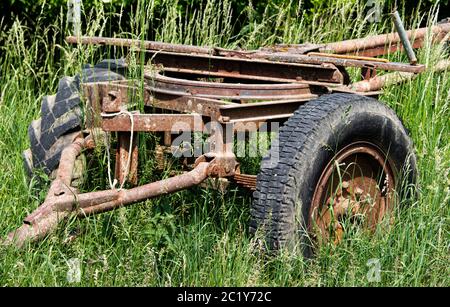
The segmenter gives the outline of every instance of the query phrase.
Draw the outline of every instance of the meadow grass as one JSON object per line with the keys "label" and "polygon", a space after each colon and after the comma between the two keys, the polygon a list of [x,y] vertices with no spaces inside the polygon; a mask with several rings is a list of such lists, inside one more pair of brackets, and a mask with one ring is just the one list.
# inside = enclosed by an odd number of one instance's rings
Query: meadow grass
{"label": "meadow grass", "polygon": [[[198,187],[141,203],[132,207],[81,220],[71,219],[59,228],[57,233],[36,244],[27,245],[23,250],[0,247],[0,285],[17,286],[251,286],[260,285],[283,286],[401,286],[450,285],[449,273],[450,127],[449,123],[450,80],[448,72],[438,73],[426,72],[413,81],[387,89],[380,99],[394,109],[410,132],[416,148],[419,164],[418,196],[414,199],[404,199],[402,209],[395,212],[395,223],[386,231],[380,231],[371,236],[361,232],[348,234],[339,246],[324,246],[314,259],[305,259],[298,253],[281,252],[272,256],[264,256],[248,233],[250,194],[233,187],[226,193]],[[68,32],[62,11],[53,24],[45,25],[38,19],[34,25],[26,25],[17,20],[11,27],[0,25],[0,231],[2,237],[21,224],[21,219],[36,208],[45,197],[46,191],[36,180],[28,181],[22,163],[21,152],[29,146],[27,127],[39,114],[42,96],[55,92],[60,77],[77,73],[84,63],[94,63],[100,59],[123,55],[121,48],[76,47],[67,45],[61,40]],[[393,24],[384,16],[379,23],[372,23],[367,19],[365,6],[359,1],[337,0],[325,11],[303,15],[296,1],[287,1],[274,11],[269,10],[258,20],[254,17],[251,1],[245,12],[232,12],[230,1],[207,0],[202,8],[183,19],[176,9],[177,0],[163,0],[156,5],[154,1],[139,1],[134,13],[128,16],[112,10],[100,2],[97,8],[86,14],[87,24],[86,35],[101,35],[113,23],[129,17],[131,30],[119,31],[116,36],[144,39],[151,38],[168,42],[228,47],[255,48],[276,43],[326,42],[391,31]],[[106,188],[105,158],[102,151],[96,151],[87,189]],[[444,45],[433,47],[427,45],[418,55],[420,62],[430,66],[443,57],[448,57]],[[150,145],[141,162],[141,182],[156,178]],[[69,283],[67,279],[68,261],[73,258],[80,259],[82,271],[81,283]],[[436,10],[429,12],[419,12],[408,20],[408,25],[414,26],[425,20],[432,25]],[[380,281],[368,281],[369,259],[377,259],[381,269]],[[135,64],[132,77],[140,78],[143,59],[132,52],[130,58]],[[245,14],[247,22],[237,30],[231,15]],[[403,54],[390,55],[392,60],[406,60]],[[67,240],[75,233],[75,240]]]}

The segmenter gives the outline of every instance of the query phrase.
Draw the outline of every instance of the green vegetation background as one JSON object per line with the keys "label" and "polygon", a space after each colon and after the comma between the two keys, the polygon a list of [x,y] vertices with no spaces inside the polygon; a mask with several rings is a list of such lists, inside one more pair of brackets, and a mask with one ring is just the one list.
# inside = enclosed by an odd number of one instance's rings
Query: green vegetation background
{"label": "green vegetation background", "polygon": [[[372,236],[357,230],[349,231],[339,246],[322,247],[314,259],[305,259],[299,254],[285,252],[269,257],[260,252],[258,242],[248,234],[250,194],[234,187],[224,194],[213,190],[199,187],[151,200],[126,208],[81,220],[71,219],[40,243],[27,245],[23,250],[0,247],[0,286],[24,285],[103,286],[115,285],[194,286],[240,286],[271,285],[276,286],[321,285],[408,286],[450,285],[450,73],[427,71],[411,82],[385,89],[380,100],[393,108],[410,132],[414,142],[419,166],[418,197],[401,201],[402,209],[395,212],[394,224],[386,229],[382,227]],[[276,43],[328,42],[390,32],[393,26],[387,14],[396,2],[388,0],[382,2],[382,18],[376,23],[367,20],[367,1],[358,0],[306,1],[184,1],[180,0],[114,1],[108,4],[85,0],[84,34],[155,39],[168,42],[229,47],[255,48]],[[23,168],[21,152],[30,146],[27,131],[29,123],[40,116],[42,97],[56,93],[60,77],[77,75],[85,63],[93,64],[101,59],[124,55],[122,49],[66,45],[63,39],[70,31],[65,19],[66,9],[65,1],[37,1],[1,0],[0,5],[0,143],[0,238],[21,225],[22,219],[36,208],[45,198],[46,188],[34,180],[29,181]],[[408,28],[430,25],[445,17],[450,17],[447,1],[441,1],[439,11],[435,1],[398,1],[397,5]],[[88,175],[89,180],[83,190],[97,190],[106,188],[106,159],[103,150],[98,150],[91,156]],[[432,46],[428,40],[424,48],[416,53],[420,62],[432,68],[438,61],[449,58],[446,44]],[[154,172],[153,152],[149,145],[140,156],[140,184],[168,175]],[[67,278],[70,259],[79,259],[82,273],[80,282],[71,283]],[[380,279],[374,281],[368,278],[374,258],[380,265]],[[392,61],[407,61],[402,53],[388,55]],[[353,77],[358,76],[358,71],[351,71]]]}

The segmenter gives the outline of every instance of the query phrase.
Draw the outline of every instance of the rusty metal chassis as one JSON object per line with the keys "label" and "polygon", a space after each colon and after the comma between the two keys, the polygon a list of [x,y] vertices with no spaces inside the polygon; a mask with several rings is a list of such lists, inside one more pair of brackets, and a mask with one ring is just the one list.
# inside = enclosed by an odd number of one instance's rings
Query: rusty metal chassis
{"label": "rusty metal chassis", "polygon": [[[377,96],[383,84],[377,81],[373,87],[376,70],[395,71],[413,75],[423,71],[425,66],[395,63],[367,56],[376,56],[402,49],[397,33],[377,36],[365,40],[353,40],[324,45],[279,45],[254,51],[241,51],[128,40],[101,38],[67,38],[68,43],[105,44],[129,47],[137,46],[140,52],[145,52],[153,64],[145,69],[144,82],[131,80],[121,81],[85,83],[82,88],[86,102],[86,129],[63,151],[55,180],[51,184],[46,200],[40,207],[25,219],[22,227],[9,234],[6,241],[20,246],[27,240],[37,240],[56,228],[58,222],[74,212],[80,217],[107,211],[161,195],[175,192],[201,183],[209,177],[230,179],[252,190],[256,185],[256,176],[240,174],[239,165],[233,151],[233,135],[237,132],[259,131],[261,127],[271,128],[265,124],[275,122],[282,124],[299,106],[323,94],[335,92],[347,92],[372,96]],[[138,132],[162,133],[162,141],[158,153],[170,151],[173,135],[184,131],[207,132],[210,151],[196,158],[189,171],[163,180],[128,189],[114,189],[79,194],[77,189],[71,186],[74,163],[81,151],[96,147],[95,131],[117,134],[118,145],[116,153],[115,178],[121,183],[127,180],[132,187],[138,183]],[[356,84],[350,84],[346,67],[360,68],[362,80]],[[442,40],[450,28],[449,23],[431,28],[436,41]],[[414,47],[422,46],[427,29],[418,29],[412,43]],[[133,109],[133,130],[129,113],[122,113],[130,110],[140,103],[142,113]],[[129,150],[131,132],[134,136],[131,153]],[[407,31],[408,37],[412,37],[412,31]]]}
{"label": "rusty metal chassis", "polygon": [[[116,157],[116,179],[121,183],[126,179],[130,134],[134,132],[134,140],[137,140],[138,132],[162,133],[163,144],[159,145],[158,152],[170,152],[173,136],[183,132],[200,132],[210,135],[208,142],[210,151],[200,158],[215,157],[208,176],[232,178],[250,188],[254,188],[256,184],[256,176],[239,174],[239,168],[233,152],[233,134],[237,132],[270,131],[274,122],[281,124],[292,115],[299,106],[320,95],[334,91],[344,91],[345,69],[329,64],[317,66],[269,62],[259,63],[244,61],[245,66],[239,65],[240,70],[218,72],[206,76],[204,67],[197,65],[198,69],[182,69],[176,64],[181,63],[186,66],[186,55],[172,54],[171,67],[166,59],[157,58],[166,65],[163,70],[148,69],[145,74],[144,86],[135,81],[125,81],[90,83],[82,86],[87,100],[87,125],[89,129],[99,128],[108,133],[114,132],[118,133],[118,147]],[[133,184],[137,184],[137,168],[138,155],[137,141],[133,145],[132,156],[128,179]],[[144,105],[144,109],[152,113],[133,112],[133,129],[129,115],[120,112],[138,104]],[[313,69],[314,75],[306,75],[316,79],[305,82],[297,76]],[[222,82],[213,82],[197,81],[197,77],[206,77],[220,78]],[[277,70],[263,69],[271,65],[277,66]],[[167,76],[167,72],[177,75],[177,78]],[[365,94],[375,96],[379,92],[370,92]],[[262,77],[260,71],[266,71],[266,76]],[[286,78],[286,74],[292,74],[292,79]],[[236,63],[236,59],[231,59],[231,65]],[[208,60],[210,66],[212,58],[203,58]],[[163,154],[157,160],[164,159]],[[180,59],[174,61],[179,55]]]}

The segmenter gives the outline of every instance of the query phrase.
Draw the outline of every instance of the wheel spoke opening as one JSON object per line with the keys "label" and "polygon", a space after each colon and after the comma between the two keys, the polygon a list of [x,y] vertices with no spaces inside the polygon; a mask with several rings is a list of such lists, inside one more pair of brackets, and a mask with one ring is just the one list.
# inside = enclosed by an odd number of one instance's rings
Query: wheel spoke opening
{"label": "wheel spoke opening", "polygon": [[392,209],[393,197],[393,191],[395,184],[395,178],[386,155],[375,145],[367,142],[357,142],[349,145],[339,151],[328,165],[324,169],[316,186],[310,211],[308,224],[314,241],[319,245],[329,242],[339,244],[343,239],[346,232],[355,227],[373,232],[384,216]]}

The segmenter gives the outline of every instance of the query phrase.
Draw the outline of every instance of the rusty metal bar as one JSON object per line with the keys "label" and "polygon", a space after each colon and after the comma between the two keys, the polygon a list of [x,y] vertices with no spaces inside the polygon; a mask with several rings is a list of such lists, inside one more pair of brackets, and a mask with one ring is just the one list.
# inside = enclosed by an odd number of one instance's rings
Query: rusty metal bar
{"label": "rusty metal bar", "polygon": [[[394,43],[396,44],[384,45],[368,49],[364,49],[363,51],[359,51],[354,53],[347,53],[350,54],[356,54],[358,55],[371,57],[382,56],[388,54],[392,54],[398,51],[403,49],[402,45],[398,43]],[[425,38],[421,38],[419,39],[415,39],[412,44],[413,48],[418,49],[423,47]]]}
{"label": "rusty metal bar", "polygon": [[32,241],[41,239],[48,233],[56,229],[59,222],[68,216],[69,212],[57,212],[53,210],[52,202],[55,198],[70,194],[74,195],[77,191],[70,186],[72,176],[73,168],[76,158],[84,148],[91,148],[95,145],[90,137],[84,138],[80,136],[74,140],[74,142],[63,150],[61,157],[56,179],[52,183],[50,187],[44,204],[24,219],[24,224],[16,230],[8,234],[5,240],[1,241],[1,245],[9,245],[14,244],[20,248],[28,239]]}
{"label": "rusty metal bar", "polygon": [[417,63],[417,59],[414,52],[411,44],[409,40],[405,29],[403,25],[403,23],[397,10],[392,13],[394,23],[401,42],[407,55],[410,62],[410,64],[414,65]]}
{"label": "rusty metal bar", "polygon": [[[294,52],[297,49],[304,49],[304,45],[289,45],[289,49],[282,46],[275,48],[261,48],[260,50],[248,51],[240,51],[217,48],[200,47],[188,45],[171,44],[151,41],[145,41],[129,39],[94,37],[79,37],[70,36],[65,39],[69,43],[109,45],[128,47],[134,46],[142,49],[166,52],[203,55],[211,55],[247,59],[253,59],[259,53],[269,53],[273,49],[277,54],[282,50],[288,50],[284,53]],[[386,34],[375,35],[360,39],[355,39],[319,45],[313,45],[313,48],[309,48],[310,51],[331,52],[339,54],[353,53],[372,56],[381,55],[386,53],[388,45],[396,44],[400,43],[400,36],[396,33],[390,33]],[[450,31],[450,22],[445,22],[432,26],[406,31],[407,38],[415,42],[424,39],[429,30],[433,36],[435,42],[441,41]],[[372,50],[380,50],[375,54],[369,52]],[[364,50],[367,54],[363,54]]]}
{"label": "rusty metal bar", "polygon": [[[397,84],[403,82],[414,79],[417,75],[413,73],[407,72],[394,72],[390,73],[354,83],[348,87],[355,92],[366,92],[377,91],[381,89],[386,86]],[[430,68],[431,72],[432,71],[438,72],[450,69],[450,60],[442,60]]]}
{"label": "rusty metal bar", "polygon": [[[335,66],[366,67],[370,66],[377,69],[398,71],[421,72],[425,68],[421,65],[414,66],[398,63],[380,63],[376,61],[371,61],[352,59],[342,59],[326,57],[310,56],[303,54],[284,52],[271,52],[266,49],[251,51],[240,51],[217,49],[199,50],[195,49],[200,47],[166,44],[157,49],[157,42],[148,42],[148,50],[152,50],[157,51],[162,54],[165,52],[171,52],[170,57],[166,57],[166,61],[174,61],[176,62],[168,67],[178,67],[183,65],[182,59],[186,59],[186,56],[194,57],[202,57],[203,65],[208,65],[209,61],[217,59],[217,60],[226,61],[227,65],[235,61],[242,63],[246,61],[253,62],[257,60],[288,64],[304,64],[321,65],[324,63],[334,64]],[[319,50],[322,52],[331,51],[335,53],[346,53],[373,47],[377,47],[398,41],[398,34],[387,34],[385,35],[368,37],[364,40],[353,40],[329,44]],[[70,42],[77,42],[87,44],[98,42],[102,42],[106,44],[117,44],[122,41],[118,39],[88,38],[82,38],[79,41],[68,38]],[[450,24],[441,24],[432,27],[431,31],[436,34],[436,37],[442,39],[443,34],[448,33],[450,28]],[[429,28],[423,28],[416,31],[418,38],[424,37]],[[130,40],[123,40],[123,44],[133,44]],[[136,44],[144,44],[145,48],[145,43],[138,41],[133,43]],[[209,68],[202,67],[202,71],[209,70]],[[187,51],[194,48],[191,53]],[[258,63],[264,66],[264,62]]]}
{"label": "rusty metal bar", "polygon": [[84,37],[68,36],[65,41],[72,44],[86,44],[105,45],[109,45],[121,47],[134,47],[142,49],[153,50],[158,50],[170,52],[185,53],[210,54],[214,53],[214,48],[200,47],[190,45],[174,44],[159,42],[142,40],[132,39],[115,38],[97,37]]}
{"label": "rusty metal bar", "polygon": [[377,91],[386,86],[403,82],[412,79],[416,74],[408,72],[393,72],[384,75],[353,83],[349,88],[354,91],[359,92],[364,92]]}
{"label": "rusty metal bar", "polygon": [[[282,52],[270,52],[256,51],[251,54],[251,60],[247,53],[239,54],[237,51],[235,57],[220,56],[220,54],[206,57],[202,55],[195,54],[191,55],[171,53],[172,61],[176,61],[176,65],[180,65],[186,57],[197,58],[202,58],[205,63],[209,63],[206,59],[226,61],[228,66],[233,62],[245,62],[254,63],[258,60],[260,60],[259,64],[264,65],[265,63],[282,64],[286,65],[290,64],[303,65],[307,64],[312,65],[322,65],[325,63],[332,64],[336,66],[351,67],[365,67],[370,66],[375,68],[384,70],[403,71],[420,72],[424,69],[423,65],[413,66],[407,64],[390,62],[385,63],[378,61],[347,58],[343,59],[339,58],[334,58],[326,56],[312,56],[301,54]],[[327,78],[317,77],[318,70],[309,77],[307,72],[301,74],[300,77],[305,76],[305,80],[320,80],[328,82],[336,82],[336,79],[340,81],[336,75]],[[157,54],[164,54],[162,51]],[[158,56],[155,52],[155,58]]]}
{"label": "rusty metal bar", "polygon": [[[134,132],[133,137],[132,152],[130,153],[129,152],[131,136],[131,133],[127,132],[118,132],[118,145],[116,153],[115,170],[115,177],[118,181],[121,186],[125,180],[135,186],[137,185],[138,177],[138,133]],[[127,175],[128,160],[131,153],[129,169]]]}
{"label": "rusty metal bar", "polygon": [[317,97],[317,95],[310,94],[296,99],[273,101],[269,101],[252,103],[235,105],[225,105],[220,107],[220,115],[219,120],[223,122],[257,122],[281,118],[286,118],[291,116],[295,110],[308,101]]}
{"label": "rusty metal bar", "polygon": [[[6,239],[1,242],[2,245],[14,245],[21,247],[24,243],[41,239],[51,232],[55,230],[59,222],[66,218],[73,212],[78,212],[78,216],[82,217],[88,215],[108,211],[147,199],[166,194],[172,193],[199,184],[208,177],[210,164],[209,162],[201,162],[191,171],[180,175],[127,190],[108,190],[81,194],[71,193],[66,193],[58,196],[50,193],[45,201],[31,216],[27,218],[22,226],[8,235]],[[61,182],[57,179],[51,184],[57,186]]]}
{"label": "rusty metal bar", "polygon": [[[92,117],[89,121],[88,127],[96,126],[100,128],[102,121],[100,114],[103,108],[101,104],[112,104],[107,106],[108,111],[113,112],[119,112],[121,107],[131,103],[137,100],[137,86],[127,84],[131,82],[117,81],[119,82],[109,82],[87,83],[82,85],[88,101],[87,108],[88,115]],[[144,87],[143,97],[145,106],[187,113],[196,113],[214,118],[220,117],[218,110],[220,105],[227,105],[233,103],[209,98],[194,97],[191,95],[180,95],[180,93],[163,93],[150,87]],[[116,92],[120,92],[121,101],[118,105],[116,101],[104,100],[100,98],[107,96],[110,91]]]}
{"label": "rusty metal bar", "polygon": [[205,98],[224,99],[254,100],[263,99],[285,99],[298,97],[310,93],[310,89],[307,84],[295,83],[252,84],[219,82],[211,82],[174,78],[161,75],[157,73],[151,72],[145,74],[146,82],[154,92],[168,93],[181,96],[193,96]]}
{"label": "rusty metal bar", "polygon": [[[178,122],[195,131],[203,131],[203,121],[199,119],[199,115],[205,115],[221,122],[253,121],[258,122],[288,117],[302,104],[309,100],[316,98],[318,95],[307,93],[298,95],[268,96],[266,94],[278,94],[286,87],[290,87],[298,91],[310,92],[303,84],[298,89],[298,85],[288,84],[276,84],[274,89],[270,90],[262,88],[262,91],[268,91],[262,96],[256,96],[259,98],[265,98],[265,101],[245,104],[229,103],[218,100],[211,100],[184,95],[180,96],[176,95],[164,94],[152,92],[151,89],[146,88],[145,100],[145,104],[154,106],[160,108],[190,113],[199,113],[197,114],[137,114],[133,115],[135,123],[135,131],[171,131],[174,124]],[[121,115],[111,118],[102,118],[100,126],[106,131],[130,131],[130,121],[127,115]],[[105,93],[111,90],[127,92],[128,88],[126,86],[117,84],[102,84],[98,83],[85,86],[96,86],[109,88],[100,90]],[[121,101],[122,105],[126,105],[129,100],[126,95],[120,94],[123,97]],[[267,101],[267,100],[275,97],[278,100]],[[112,102],[117,108],[119,106]]]}
{"label": "rusty metal bar", "polygon": [[350,59],[368,61],[387,63],[389,62],[389,60],[384,58],[378,58],[354,55],[336,54],[330,53],[310,52],[309,51],[308,56],[312,56],[327,57],[345,59]]}
{"label": "rusty metal bar", "polygon": [[[90,136],[84,138],[80,137],[76,138],[72,144],[63,149],[60,160],[60,164],[57,171],[57,178],[60,182],[60,184],[69,187],[71,184],[73,172],[75,161],[83,149],[88,147],[91,148],[94,146],[93,142]],[[63,192],[61,191],[55,191],[56,194]]]}
{"label": "rusty metal bar", "polygon": [[[203,131],[204,125],[201,115],[195,114],[133,114],[134,128],[133,126],[135,132],[147,132],[170,131],[174,132],[187,131]],[[119,116],[103,118],[102,129],[105,131],[131,131],[131,125],[129,115],[117,115]]]}
{"label": "rusty metal bar", "polygon": [[249,59],[246,54],[238,54],[234,57],[230,57],[221,55],[185,54],[173,53],[161,51],[147,51],[150,56],[152,64],[162,65],[164,71],[195,75],[196,74],[212,77],[218,77],[251,80],[272,81],[276,82],[315,81],[320,80],[324,82],[343,84],[343,78],[339,71],[336,67],[328,66],[324,66],[320,64],[296,63],[284,63],[276,61],[269,61],[262,56],[267,53],[258,52]]}
{"label": "rusty metal bar", "polygon": [[4,240],[0,242],[1,245],[14,245],[20,248],[27,242],[37,241],[44,238],[47,234],[53,232],[56,228],[60,221],[64,219],[68,216],[68,212],[52,212],[47,215],[35,223],[31,224],[24,224],[20,227],[14,231],[10,232]]}
{"label": "rusty metal bar", "polygon": [[377,61],[371,61],[363,60],[334,58],[322,56],[294,55],[292,54],[275,53],[273,54],[268,54],[262,57],[268,60],[272,61],[276,61],[288,63],[299,63],[318,64],[329,63],[337,66],[348,67],[356,67],[360,68],[365,67],[370,67],[374,69],[393,71],[404,71],[408,72],[419,73],[425,70],[425,65],[420,65],[412,66],[408,64],[391,62],[385,63]]}
{"label": "rusty metal bar", "polygon": [[[83,207],[80,203],[80,211],[79,216],[83,216],[100,213],[113,210],[118,208],[124,206],[144,200],[167,194],[176,192],[199,184],[207,178],[209,174],[209,163],[203,162],[197,165],[192,171],[160,181],[154,182],[128,190],[124,190],[118,191],[114,190],[104,191],[114,197],[109,201],[94,202],[85,203]],[[85,195],[87,199],[92,193],[88,193],[86,194],[80,194],[79,196]],[[72,198],[71,202],[75,202],[75,198]]]}
{"label": "rusty metal bar", "polygon": [[[389,45],[398,44],[400,43],[400,37],[398,33],[388,33],[390,34],[385,34],[370,36],[360,39],[347,40],[340,42],[336,42],[323,45],[320,49],[321,52],[331,52],[339,54],[354,54],[374,56],[385,54]],[[450,31],[450,23],[442,23],[430,27],[418,28],[420,29],[406,31],[407,40],[413,39],[414,42],[419,41],[423,41],[423,40],[429,31],[434,38],[434,42],[440,42]],[[391,51],[398,50],[399,46],[394,49],[389,50]],[[374,49],[379,51],[377,52],[369,52]]]}
{"label": "rusty metal bar", "polygon": [[178,191],[195,185],[204,180],[208,175],[208,169],[209,163],[200,163],[200,164],[190,172],[184,174],[130,189],[116,190],[117,189],[86,193],[75,195],[66,195],[58,197],[53,200],[54,210],[59,211],[72,211],[78,208],[82,210],[81,214],[94,209],[89,209],[106,203],[113,204],[111,209],[130,204],[161,195]]}
{"label": "rusty metal bar", "polygon": [[[75,162],[76,159],[83,149],[88,148],[93,148],[94,144],[92,138],[89,136],[85,138],[81,137],[76,138],[73,143],[65,148],[62,152],[56,178],[52,183],[47,194],[46,201],[62,195],[76,193],[76,190],[71,187],[72,175]],[[47,216],[50,212],[46,206],[43,206],[29,215],[24,219],[24,223],[32,225],[35,221],[43,216]]]}

